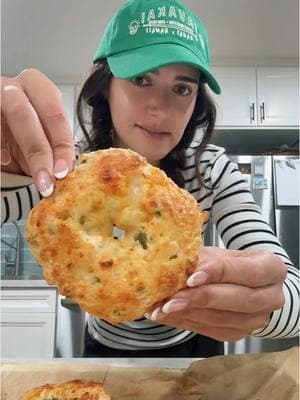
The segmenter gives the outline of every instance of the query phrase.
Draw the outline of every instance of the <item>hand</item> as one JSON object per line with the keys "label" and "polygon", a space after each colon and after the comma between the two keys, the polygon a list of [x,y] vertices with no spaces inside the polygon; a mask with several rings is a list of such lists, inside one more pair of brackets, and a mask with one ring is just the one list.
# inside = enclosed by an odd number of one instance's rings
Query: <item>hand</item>
{"label": "hand", "polygon": [[3,171],[11,173],[28,175],[32,176],[35,183],[42,195],[49,196],[53,190],[55,178],[62,178],[73,169],[75,154],[71,130],[65,112],[61,92],[45,75],[34,69],[27,69],[15,78],[1,78],[1,85],[2,102],[1,111],[2,115],[1,128],[1,166]]}
{"label": "hand", "polygon": [[267,251],[257,250],[248,251],[226,250],[213,247],[203,247],[201,251],[197,270],[187,281],[188,287],[181,290],[162,304],[148,317],[164,324],[202,334],[221,341],[237,341],[247,336],[253,331],[267,326],[272,312],[282,307],[284,303],[284,296],[282,287],[287,273],[287,268],[280,258]]}

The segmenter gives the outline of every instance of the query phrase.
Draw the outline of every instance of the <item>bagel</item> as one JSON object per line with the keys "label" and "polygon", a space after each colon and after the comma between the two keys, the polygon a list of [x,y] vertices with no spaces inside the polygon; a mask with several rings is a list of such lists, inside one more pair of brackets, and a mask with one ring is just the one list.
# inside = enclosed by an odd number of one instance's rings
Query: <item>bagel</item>
{"label": "bagel", "polygon": [[84,154],[80,158],[77,167],[63,179],[56,181],[54,193],[50,197],[42,199],[31,211],[25,226],[28,243],[34,257],[43,269],[44,277],[49,284],[57,286],[61,294],[71,298],[84,310],[113,324],[136,319],[153,310],[157,303],[170,296],[185,286],[186,280],[195,270],[201,244],[201,229],[206,217],[206,213],[201,213],[198,204],[191,194],[180,188],[161,170],[147,163],[145,158],[130,150],[113,148]]}
{"label": "bagel", "polygon": [[22,396],[19,400],[82,400],[86,399],[103,400],[111,400],[111,397],[105,393],[103,388],[103,384],[99,382],[87,380],[81,380],[77,379],[59,384],[46,384],[29,390],[25,393]]}

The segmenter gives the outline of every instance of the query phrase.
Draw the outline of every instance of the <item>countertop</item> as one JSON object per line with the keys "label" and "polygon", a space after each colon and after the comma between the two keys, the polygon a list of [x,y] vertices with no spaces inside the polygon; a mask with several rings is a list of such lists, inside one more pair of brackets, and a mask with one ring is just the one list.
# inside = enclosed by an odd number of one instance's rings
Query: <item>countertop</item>
{"label": "countertop", "polygon": [[298,349],[292,349],[282,352],[235,355],[215,357],[199,360],[192,358],[154,358],[138,359],[134,358],[114,359],[109,358],[95,359],[66,359],[62,362],[45,360],[41,363],[27,360],[22,364],[2,364],[2,377],[5,384],[2,388],[3,394],[3,400],[16,400],[28,389],[48,383],[58,383],[75,379],[90,379],[104,382],[105,389],[113,399],[126,400],[148,400],[159,399],[169,400],[216,399],[229,400],[245,399],[249,400],[260,399],[268,399],[277,400],[298,398],[299,388],[298,380],[299,376],[298,365],[299,358]]}
{"label": "countertop", "polygon": [[65,363],[86,364],[90,364],[107,365],[121,367],[138,367],[171,368],[188,368],[192,362],[202,360],[202,358],[64,358],[42,359],[15,359],[12,358],[8,359],[3,359],[0,361],[4,364],[15,364],[50,363]]}
{"label": "countertop", "polygon": [[35,279],[31,279],[33,278],[28,279],[25,277],[20,277],[20,279],[17,279],[13,277],[9,279],[5,278],[1,280],[1,288],[55,288],[57,287],[53,285],[49,285],[46,281],[40,278]]}

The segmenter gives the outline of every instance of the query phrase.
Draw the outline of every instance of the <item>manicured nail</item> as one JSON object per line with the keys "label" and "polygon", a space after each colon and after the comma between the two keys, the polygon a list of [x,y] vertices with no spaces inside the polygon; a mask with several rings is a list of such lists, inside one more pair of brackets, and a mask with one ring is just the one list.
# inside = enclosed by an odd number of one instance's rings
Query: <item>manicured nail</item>
{"label": "manicured nail", "polygon": [[154,310],[151,314],[147,314],[147,318],[149,318],[149,319],[154,321],[155,320],[156,320],[158,316],[161,312],[160,310],[162,309],[159,307],[158,308]]}
{"label": "manicured nail", "polygon": [[47,171],[43,170],[42,170],[38,173],[37,178],[37,187],[39,191],[42,195],[43,197],[47,197],[51,195],[54,189],[54,184],[50,176]]}
{"label": "manicured nail", "polygon": [[65,177],[68,173],[69,171],[68,166],[66,161],[62,159],[60,159],[56,161],[54,168],[54,175],[57,179],[61,179]]}
{"label": "manicured nail", "polygon": [[187,283],[186,281],[187,286],[192,287],[200,285],[206,282],[208,277],[208,275],[206,272],[202,271],[197,271],[199,272],[196,272],[187,279]]}
{"label": "manicured nail", "polygon": [[168,302],[162,307],[162,311],[167,314],[172,312],[179,311],[183,309],[187,306],[188,302],[186,299],[173,299]]}
{"label": "manicured nail", "polygon": [[72,170],[76,167],[77,163],[77,159],[74,159],[72,163]]}
{"label": "manicured nail", "polygon": [[7,149],[3,148],[2,150],[1,148],[1,165],[5,166],[9,164],[11,161],[11,157],[10,153]]}
{"label": "manicured nail", "polygon": [[16,91],[18,90],[16,86],[12,85],[5,85],[3,88],[4,91]]}

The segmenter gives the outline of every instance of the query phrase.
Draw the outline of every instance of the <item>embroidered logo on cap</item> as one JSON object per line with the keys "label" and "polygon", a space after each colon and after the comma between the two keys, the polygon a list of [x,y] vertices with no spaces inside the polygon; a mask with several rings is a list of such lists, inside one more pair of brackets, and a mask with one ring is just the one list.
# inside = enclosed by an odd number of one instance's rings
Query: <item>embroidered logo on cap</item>
{"label": "embroidered logo on cap", "polygon": [[140,23],[138,21],[134,20],[135,21],[130,22],[129,27],[129,31],[130,35],[132,35],[136,34],[140,26]]}
{"label": "embroidered logo on cap", "polygon": [[146,12],[142,10],[140,17],[130,22],[128,26],[130,35],[135,35],[141,26],[147,35],[173,35],[192,42],[200,42],[201,47],[205,50],[205,42],[203,36],[198,31],[197,24],[192,17],[186,14],[186,12],[178,7],[173,6],[165,7],[158,6],[157,8],[152,8]]}

